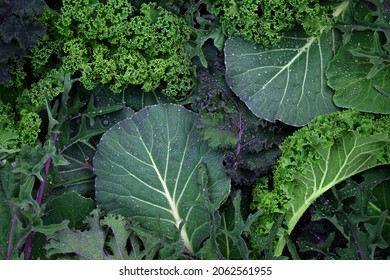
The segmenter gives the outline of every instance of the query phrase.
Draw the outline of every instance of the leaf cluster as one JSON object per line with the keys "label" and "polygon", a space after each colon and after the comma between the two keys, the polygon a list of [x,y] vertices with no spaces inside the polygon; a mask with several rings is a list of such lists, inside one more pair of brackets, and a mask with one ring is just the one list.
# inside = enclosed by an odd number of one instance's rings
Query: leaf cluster
{"label": "leaf cluster", "polygon": [[[389,202],[390,125],[389,112],[389,7],[386,1],[332,1],[298,0],[294,1],[182,0],[106,0],[54,1],[45,6],[43,1],[4,1],[0,8],[0,50],[4,48],[0,62],[8,84],[0,88],[0,259],[286,259],[389,259],[390,230],[388,206]],[[14,53],[9,46],[17,46]]]}
{"label": "leaf cluster", "polygon": [[274,45],[282,39],[282,33],[295,27],[301,25],[309,35],[316,36],[325,28],[331,27],[334,20],[332,16],[332,10],[328,4],[322,4],[321,1],[315,0],[276,1],[270,0],[265,1],[255,0],[247,1],[245,0],[218,0],[213,3],[212,10],[219,18],[224,32],[230,35],[237,34],[252,42],[268,46]]}
{"label": "leaf cluster", "polygon": [[192,106],[193,110],[199,112],[201,118],[199,126],[199,130],[205,140],[207,140],[210,147],[217,150],[224,151],[225,156],[224,161],[225,169],[234,184],[241,187],[250,186],[263,175],[267,173],[272,165],[276,162],[276,158],[280,155],[279,144],[281,144],[286,136],[292,133],[294,129],[282,124],[272,124],[264,120],[259,119],[248,109],[244,103],[237,98],[228,86],[224,78],[225,68],[220,53],[212,44],[205,44],[203,49],[206,58],[210,66],[206,69],[202,67],[198,67],[198,76],[199,82],[197,92],[193,99]]}
{"label": "leaf cluster", "polygon": [[15,71],[16,65],[37,43],[40,38],[46,33],[46,29],[44,25],[36,19],[45,10],[45,2],[42,0],[24,0],[18,1],[6,0],[1,2],[0,11],[0,84],[5,85],[11,81],[11,73]]}
{"label": "leaf cluster", "polygon": [[[33,73],[38,76],[45,72],[48,67],[56,67],[70,75],[75,75],[86,88],[91,90],[100,85],[109,84],[111,89],[115,92],[119,92],[130,85],[140,85],[144,91],[149,92],[161,87],[162,91],[168,96],[174,96],[181,97],[191,90],[193,83],[192,78],[193,74],[190,60],[184,49],[184,45],[189,39],[191,29],[183,19],[153,3],[143,4],[138,10],[124,0],[118,0],[106,2],[96,1],[92,3],[88,1],[69,1],[65,0],[58,15],[52,11],[47,11],[43,20],[48,29],[47,35],[40,42],[33,52],[32,57]],[[53,56],[60,60],[53,61]]]}
{"label": "leaf cluster", "polygon": [[343,32],[343,45],[338,49],[337,53],[327,67],[326,74],[328,80],[328,84],[335,92],[333,99],[336,105],[343,108],[355,108],[361,111],[382,114],[388,114],[390,111],[389,91],[390,93],[390,38],[388,30],[389,26],[388,22],[390,18],[387,3],[373,0],[364,2],[355,1],[350,4],[347,10],[336,26]]}
{"label": "leaf cluster", "polygon": [[[253,206],[257,209],[265,209],[266,216],[258,222],[255,232],[263,236],[270,228],[279,215],[284,215],[284,224],[287,234],[291,234],[298,221],[311,204],[324,193],[341,181],[370,168],[390,163],[389,136],[389,117],[377,118],[372,115],[365,115],[353,110],[350,110],[317,117],[314,122],[296,132],[285,140],[281,146],[282,154],[274,171],[272,183],[273,187],[269,190],[266,182],[263,181],[254,188],[254,202]],[[281,235],[275,250],[275,255],[280,255],[285,244],[285,233],[281,231]]]}
{"label": "leaf cluster", "polygon": [[[294,237],[294,239],[303,239],[297,242],[297,247],[302,258],[307,259],[387,259],[389,256],[389,218],[388,209],[386,205],[390,197],[388,193],[389,185],[389,166],[374,168],[352,177],[337,185],[332,191],[325,194],[313,204],[311,222],[306,222],[301,231],[295,233],[303,236],[300,238]],[[328,226],[318,226],[324,224]]]}

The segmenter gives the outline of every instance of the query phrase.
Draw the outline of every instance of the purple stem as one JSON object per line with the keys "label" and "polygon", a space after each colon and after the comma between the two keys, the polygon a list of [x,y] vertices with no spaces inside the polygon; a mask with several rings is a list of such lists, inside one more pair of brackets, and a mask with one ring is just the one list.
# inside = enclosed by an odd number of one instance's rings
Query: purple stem
{"label": "purple stem", "polygon": [[[30,258],[32,247],[33,240],[36,233],[32,231],[28,236],[26,242],[24,250],[24,259],[27,260]],[[36,200],[39,206],[41,205],[43,199],[44,191],[46,183],[46,178],[44,178],[40,185]],[[49,157],[45,164],[44,168],[46,177],[47,177],[52,161],[53,160]],[[58,133],[54,133],[53,138],[53,144],[55,145],[56,142],[58,138]]]}
{"label": "purple stem", "polygon": [[11,227],[9,239],[7,255],[6,256],[6,260],[8,260],[12,257],[11,256],[13,250],[12,246],[13,240],[14,231],[16,219],[16,215],[13,213],[11,220]]}
{"label": "purple stem", "polygon": [[355,240],[355,244],[357,245],[357,249],[361,259],[364,260],[366,259],[364,255],[363,250],[361,246],[360,241],[359,242],[358,238],[352,230],[352,235]]}
{"label": "purple stem", "polygon": [[385,7],[390,14],[390,4],[386,1],[388,0],[384,0],[384,2],[383,2]]}
{"label": "purple stem", "polygon": [[88,163],[85,163],[76,159],[68,157],[69,158],[73,161],[79,164],[85,168],[88,169],[93,170],[93,166]]}
{"label": "purple stem", "polygon": [[244,131],[242,123],[242,114],[243,114],[242,110],[239,110],[239,115],[238,132],[237,136],[238,140],[238,143],[236,149],[236,154],[237,156],[240,152],[242,147],[241,146],[241,142]]}
{"label": "purple stem", "polygon": [[349,227],[353,238],[357,247],[358,252],[361,259],[364,260],[366,259],[364,255],[363,250],[361,246],[360,242],[357,235],[356,235],[354,230],[353,229],[351,224],[347,216],[345,218],[347,223]]}

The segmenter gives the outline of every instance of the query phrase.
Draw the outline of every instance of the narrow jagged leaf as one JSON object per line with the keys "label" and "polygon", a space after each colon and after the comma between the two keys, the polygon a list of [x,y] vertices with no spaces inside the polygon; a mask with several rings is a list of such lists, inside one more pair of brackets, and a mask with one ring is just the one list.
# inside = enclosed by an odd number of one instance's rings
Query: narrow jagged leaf
{"label": "narrow jagged leaf", "polygon": [[259,210],[253,214],[250,214],[245,221],[242,212],[241,201],[242,197],[241,192],[237,192],[232,202],[222,215],[222,220],[220,232],[219,232],[217,237],[219,248],[223,254],[226,259],[242,259],[246,260],[250,258],[250,254],[251,252],[246,243],[244,239],[244,233],[251,233],[251,227],[255,220],[261,216],[262,212]]}
{"label": "narrow jagged leaf", "polygon": [[131,116],[135,112],[115,98],[111,98],[113,92],[106,87],[92,91],[88,91],[80,86],[76,86],[75,90],[71,92],[72,96],[68,108],[60,108],[65,111],[61,117],[69,121],[62,122],[60,127],[61,133],[57,145],[61,154],[70,164],[58,167],[58,175],[52,180],[55,186],[67,187],[65,188],[56,188],[53,193],[56,195],[73,190],[83,195],[92,195],[94,192],[94,176],[92,168],[92,159],[96,151],[96,146],[102,134],[118,122]]}
{"label": "narrow jagged leaf", "polygon": [[324,256],[331,257],[332,257],[332,255],[329,251],[329,249],[333,242],[335,238],[335,234],[331,232],[324,242],[317,244],[312,243],[307,241],[302,241],[298,242],[298,245],[301,252],[311,251],[315,251],[324,255]]}
{"label": "narrow jagged leaf", "polygon": [[16,222],[15,215],[11,201],[12,197],[17,196],[19,187],[19,182],[18,177],[12,170],[11,164],[7,163],[2,167],[0,169],[0,259],[6,259],[9,243],[9,239],[12,225],[11,220],[14,219],[14,223]]}
{"label": "narrow jagged leaf", "polygon": [[380,218],[381,214],[387,211],[387,215],[385,215],[385,219],[382,231],[383,239],[390,242],[390,216],[389,212],[390,206],[390,180],[382,183],[376,186],[373,191],[374,199],[369,203],[368,208],[368,213],[370,214],[371,220],[373,224],[377,222]]}
{"label": "narrow jagged leaf", "polygon": [[[390,91],[390,65],[386,59],[383,49],[378,49],[379,37],[371,31],[357,32],[357,31],[352,34],[349,42],[341,47],[334,58],[329,64],[326,73],[328,80],[328,85],[336,91],[333,99],[336,105],[343,108],[355,108],[360,111],[366,112],[388,114],[390,113],[390,96],[386,93]],[[386,54],[388,59],[390,55]]]}
{"label": "narrow jagged leaf", "polygon": [[227,40],[225,48],[226,76],[227,81],[232,90],[241,98],[255,115],[272,122],[279,120],[287,124],[295,126],[304,126],[317,116],[337,111],[332,99],[333,91],[326,85],[325,71],[327,64],[334,57],[336,47],[340,41],[340,36],[336,31],[324,32],[317,38],[308,36],[302,32],[298,32],[284,36],[281,42],[276,46],[270,49],[260,45],[255,45],[246,41],[242,38],[234,36]]}
{"label": "narrow jagged leaf", "polygon": [[197,166],[203,162],[212,171],[209,178],[209,193],[211,204],[217,207],[226,199],[230,188],[230,182],[223,170],[222,159],[223,155],[210,149],[197,133],[198,115],[178,105],[167,104],[147,107],[125,120],[121,121],[104,134],[99,144],[93,161],[96,178],[96,197],[99,207],[109,213],[116,213],[134,219],[147,229],[156,229],[157,224],[167,237],[174,237],[180,234],[182,240],[189,251],[194,252],[198,250],[201,243],[210,233],[209,211],[217,210],[201,206],[202,191],[197,182]]}

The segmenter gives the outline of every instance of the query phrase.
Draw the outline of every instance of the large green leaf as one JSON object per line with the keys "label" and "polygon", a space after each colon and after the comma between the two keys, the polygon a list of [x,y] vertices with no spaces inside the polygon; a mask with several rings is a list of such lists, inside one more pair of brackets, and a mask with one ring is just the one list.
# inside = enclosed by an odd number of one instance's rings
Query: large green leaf
{"label": "large green leaf", "polygon": [[349,42],[341,47],[334,58],[330,63],[326,72],[329,86],[335,90],[334,101],[337,106],[345,108],[355,108],[362,112],[382,113],[386,114],[390,113],[390,64],[387,62],[390,56],[386,51],[382,49],[378,33],[374,33],[371,31],[361,31],[359,32],[353,32]]}
{"label": "large green leaf", "polygon": [[[107,212],[120,214],[134,219],[146,228],[155,230],[159,228],[169,237],[174,238],[180,233],[181,238],[188,250],[195,252],[199,249],[200,243],[210,234],[210,223],[209,212],[217,209],[226,198],[230,188],[230,182],[223,170],[222,159],[223,155],[210,149],[197,133],[198,115],[178,105],[156,105],[147,107],[135,114],[131,118],[121,121],[104,134],[98,146],[94,161],[94,167],[96,176],[96,197],[99,207]],[[205,164],[211,169],[208,188],[200,188],[197,182],[197,166]],[[205,193],[209,196],[213,209],[203,203]]]}
{"label": "large green leaf", "polygon": [[246,104],[256,116],[274,122],[278,120],[290,125],[299,126],[305,125],[318,115],[326,114],[337,110],[332,100],[332,90],[327,86],[325,76],[325,68],[334,55],[336,47],[340,41],[339,34],[333,31],[323,33],[320,37],[309,37],[302,32],[298,32],[285,37],[278,45],[270,49],[260,45],[255,45],[235,36],[227,40],[225,48],[226,78],[229,85],[232,89]]}

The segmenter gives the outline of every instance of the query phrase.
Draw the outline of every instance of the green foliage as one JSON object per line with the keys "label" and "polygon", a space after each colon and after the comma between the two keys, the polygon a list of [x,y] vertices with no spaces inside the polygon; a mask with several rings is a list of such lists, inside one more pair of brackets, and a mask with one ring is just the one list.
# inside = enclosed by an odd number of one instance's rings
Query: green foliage
{"label": "green foliage", "polygon": [[[112,125],[131,116],[135,112],[125,105],[129,105],[123,102],[126,93],[115,95],[108,87],[104,87],[90,91],[86,90],[81,84],[77,83],[72,84],[72,80],[68,79],[65,83],[67,87],[71,86],[71,91],[62,93],[61,100],[56,102],[51,113],[52,118],[52,123],[54,123],[53,131],[60,131],[56,145],[59,155],[68,161],[68,164],[52,168],[53,172],[49,174],[50,180],[50,187],[54,188],[52,196],[60,195],[65,192],[75,191],[83,195],[90,196],[94,194],[94,181],[95,177],[93,172],[92,159],[95,154],[97,145],[103,133],[110,129]],[[66,104],[66,106],[59,106],[59,104]]]}
{"label": "green foliage", "polygon": [[[312,222],[305,226],[301,233],[303,241],[297,242],[300,255],[305,259],[385,259],[389,257],[389,228],[388,226],[390,218],[388,214],[388,209],[385,205],[389,198],[388,190],[390,175],[388,165],[371,169],[346,180],[334,188],[332,192],[328,192],[325,194],[314,203]],[[320,223],[329,225],[325,228],[316,226]],[[318,236],[317,240],[310,236]]]}
{"label": "green foliage", "polygon": [[278,1],[272,0],[263,1],[257,0],[218,0],[213,3],[212,10],[219,18],[224,32],[230,35],[237,34],[249,41],[267,46],[274,45],[280,41],[282,37],[282,32],[289,30],[301,24],[309,36],[318,36],[322,31],[331,27],[334,21],[332,14],[332,10],[329,6],[323,5],[317,0]]}
{"label": "green foliage", "polygon": [[225,169],[233,183],[241,187],[247,186],[251,186],[255,181],[268,172],[270,166],[276,162],[276,158],[280,155],[280,151],[278,147],[286,136],[292,133],[293,129],[282,124],[272,124],[264,120],[257,118],[233,93],[225,81],[223,59],[216,48],[209,44],[205,44],[203,49],[206,58],[210,65],[209,69],[199,68],[198,73],[199,83],[197,95],[193,96],[192,109],[201,115],[199,129],[203,139],[207,140],[210,147],[225,153],[224,161]]}
{"label": "green foliage", "polygon": [[30,145],[34,146],[38,141],[38,134],[40,131],[41,118],[35,112],[31,112],[23,108],[19,113],[17,118],[14,112],[12,109],[11,104],[5,104],[0,101],[0,158],[2,157],[2,153],[7,154],[11,154],[13,150],[20,148],[23,145]]}
{"label": "green foliage", "polygon": [[30,147],[25,145],[17,155],[15,161],[5,161],[4,166],[0,167],[0,210],[2,214],[0,218],[0,229],[2,233],[0,240],[0,259],[17,259],[24,255],[21,254],[28,237],[31,232],[38,232],[44,235],[51,234],[66,227],[67,221],[62,220],[59,222],[45,225],[42,219],[42,209],[38,202],[33,198],[33,189],[35,184],[36,178],[43,180],[41,172],[44,164],[47,160],[51,151],[47,147],[43,148],[37,147]]}
{"label": "green foliage", "polygon": [[181,247],[170,239],[166,238],[163,233],[156,229],[152,231],[148,231],[133,224],[129,223],[127,219],[120,215],[109,214],[105,216],[97,209],[94,209],[84,221],[86,229],[82,230],[72,230],[68,228],[58,232],[49,236],[50,240],[45,247],[48,257],[54,257],[58,259],[104,260],[130,260],[153,259],[157,258],[164,259],[186,259]]}
{"label": "green foliage", "polygon": [[[121,217],[110,215],[101,220],[101,213],[97,210],[93,210],[86,219],[85,222],[88,228],[83,231],[78,230],[74,231],[68,228],[50,236],[50,242],[44,247],[48,252],[48,257],[49,257],[55,254],[60,258],[70,253],[75,254],[78,259],[94,260],[115,259],[125,259],[126,245],[127,240],[131,233],[125,228],[126,222],[123,217]],[[112,255],[107,252],[106,247],[106,240],[109,240],[108,245]],[[103,229],[103,225],[112,230],[112,235],[109,236],[109,233],[107,229]]]}
{"label": "green foliage", "polygon": [[191,30],[183,19],[155,4],[143,4],[138,11],[125,0],[118,0],[105,2],[97,1],[91,3],[85,0],[76,2],[65,0],[58,17],[52,14],[45,15],[45,23],[48,29],[48,33],[33,52],[33,61],[34,73],[38,75],[43,72],[46,67],[50,66],[50,57],[54,55],[60,58],[59,66],[66,73],[71,75],[75,74],[80,76],[80,81],[86,88],[90,90],[102,84],[110,83],[110,88],[115,92],[119,92],[129,85],[141,85],[142,89],[148,92],[155,90],[161,86],[164,93],[168,96],[182,97],[191,90],[193,83],[192,79],[193,73],[190,60],[184,49],[184,45],[189,39]]}
{"label": "green foliage", "polygon": [[37,113],[26,111],[28,110],[22,110],[21,112],[20,110],[21,119],[18,123],[18,127],[19,135],[20,139],[23,144],[32,145],[36,144],[37,143],[38,135],[40,128],[41,120]]}
{"label": "green foliage", "polygon": [[[327,66],[334,56],[336,49],[341,44],[341,37],[339,31],[334,29],[332,25],[324,25],[314,34],[308,34],[300,28],[295,28],[292,32],[285,31],[279,41],[270,48],[265,44],[254,44],[243,36],[233,36],[227,40],[225,48],[226,78],[227,82],[231,88],[244,102],[257,117],[273,122],[278,120],[292,126],[304,126],[317,116],[337,111],[338,109],[333,102],[333,91],[328,87],[325,72]],[[348,1],[344,1],[334,8],[332,16],[335,20],[343,14],[348,7]]]}
{"label": "green foliage", "polygon": [[[297,222],[312,203],[325,192],[343,180],[373,167],[390,163],[390,137],[388,128],[390,124],[390,117],[376,118],[372,115],[366,115],[350,110],[317,117],[312,123],[296,132],[285,140],[281,147],[282,155],[274,172],[273,181],[274,188],[269,193],[265,187],[261,186],[256,188],[255,198],[258,202],[253,205],[258,209],[265,209],[265,213],[270,216],[258,222],[256,232],[263,234],[269,230],[271,224],[280,214],[284,214],[284,224],[287,234],[291,234]],[[274,253],[280,255],[285,244],[284,233],[282,233]]]}
{"label": "green foliage", "polygon": [[319,37],[310,37],[300,30],[286,34],[278,44],[271,48],[260,45],[255,45],[245,40],[241,37],[234,36],[228,39],[225,46],[226,80],[231,88],[245,103],[256,116],[271,122],[279,121],[294,126],[304,126],[318,115],[331,113],[338,110],[333,101],[333,91],[327,85],[325,75],[326,66],[331,60],[340,41],[340,35],[335,29],[328,32],[323,32]]}
{"label": "green foliage", "polygon": [[262,216],[262,211],[258,211],[253,214],[249,214],[244,221],[241,203],[242,197],[240,192],[237,192],[234,196],[231,205],[223,212],[221,220],[221,226],[217,232],[216,237],[218,243],[218,247],[225,259],[242,259],[246,260],[252,258],[253,254],[249,248],[245,237],[253,235],[252,228],[251,230],[252,225],[258,218]]}
{"label": "green foliage", "polygon": [[[95,201],[90,198],[84,197],[74,191],[70,192],[67,192],[61,195],[55,196],[51,195],[48,200],[44,210],[45,214],[43,217],[43,224],[48,225],[60,223],[65,220],[68,221],[67,227],[71,229],[82,230],[86,227],[83,221],[96,206]],[[35,237],[31,257],[31,259],[46,259],[46,255],[47,253],[44,247],[47,242],[46,235],[39,233],[35,235]]]}
{"label": "green foliage", "polygon": [[[296,0],[292,1],[228,0],[81,0],[77,1],[3,0],[0,7],[0,259],[287,259],[388,259],[390,239],[389,192],[390,126],[389,112],[389,3],[381,0],[343,1]],[[328,114],[343,108],[355,109]]]}
{"label": "green foliage", "polygon": [[36,20],[36,17],[42,13],[45,7],[45,2],[42,0],[22,0],[18,1],[6,0],[1,2],[0,11],[0,84],[5,85],[11,82],[11,74],[14,70],[15,64],[21,60],[27,53],[31,49],[35,46],[40,38],[45,34],[46,30],[44,25]]}
{"label": "green foliage", "polygon": [[57,70],[53,70],[46,73],[45,77],[32,84],[29,88],[23,90],[20,95],[17,99],[17,108],[20,112],[20,110],[27,109],[32,112],[39,112],[46,104],[46,100],[51,101],[57,96],[64,91],[63,78],[60,78],[61,74],[56,71]]}
{"label": "green foliage", "polygon": [[344,33],[344,45],[340,47],[332,61],[330,62],[326,73],[328,81],[328,85],[335,90],[334,101],[337,106],[345,108],[355,108],[361,111],[366,112],[386,114],[390,113],[390,101],[389,97],[390,87],[390,72],[389,68],[390,54],[390,38],[388,30],[390,17],[384,2],[378,1],[368,1],[364,4],[356,2],[351,3],[347,13],[341,20],[338,26]]}
{"label": "green foliage", "polygon": [[[224,172],[222,164],[222,154],[210,149],[205,141],[201,141],[196,129],[199,116],[179,105],[164,104],[147,107],[125,120],[121,121],[104,134],[97,148],[93,163],[96,176],[96,199],[99,207],[109,213],[120,214],[136,221],[147,230],[154,230],[158,224],[166,236],[173,239],[179,236],[185,247],[189,252],[194,253],[198,251],[203,240],[208,237],[210,230],[209,213],[217,210],[227,197],[230,190],[230,181]],[[214,171],[210,175],[209,186],[201,188],[197,185],[196,169],[202,163],[206,164],[209,169]],[[202,195],[205,191],[213,206],[208,207],[202,203]]]}
{"label": "green foliage", "polygon": [[7,153],[11,153],[13,149],[15,149],[18,145],[18,133],[16,129],[15,122],[15,117],[10,104],[3,104],[0,100],[0,159]]}

